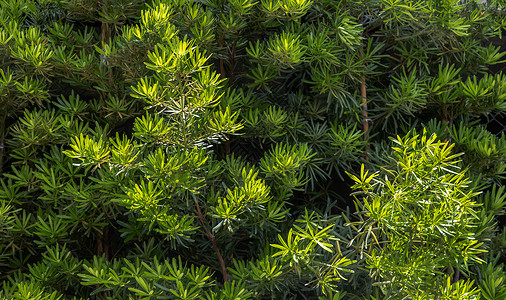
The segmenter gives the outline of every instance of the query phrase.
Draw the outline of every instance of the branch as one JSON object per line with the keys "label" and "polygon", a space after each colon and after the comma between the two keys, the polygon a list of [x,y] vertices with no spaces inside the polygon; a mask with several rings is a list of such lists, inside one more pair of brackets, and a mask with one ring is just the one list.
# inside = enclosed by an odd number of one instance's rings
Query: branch
{"label": "branch", "polygon": [[7,110],[3,110],[1,115],[0,116],[0,174],[2,174],[4,159],[4,151],[5,146],[4,142],[5,136],[5,128],[7,120]]}
{"label": "branch", "polygon": [[369,129],[369,125],[368,123],[369,121],[367,107],[366,81],[365,76],[366,75],[363,75],[361,79],[360,85],[361,101],[362,112],[363,120],[363,125],[364,137],[367,141],[368,139],[367,133]]}
{"label": "branch", "polygon": [[204,222],[204,219],[201,211],[200,206],[197,200],[195,200],[195,204],[197,209],[198,215],[198,217],[204,229],[212,244],[218,258],[220,264],[221,270],[223,276],[224,282],[228,282],[228,278],[227,273],[226,266],[217,244],[215,238],[215,237],[208,229]]}
{"label": "branch", "polygon": [[[227,82],[227,86],[230,86],[232,82],[234,74],[233,75],[234,71],[233,61],[235,53],[235,42],[234,45],[234,50],[231,52],[229,51],[231,57],[232,65],[230,73],[230,77],[228,81]],[[226,75],[224,63],[224,59],[220,57],[219,62],[220,74],[220,78],[223,79],[227,78]],[[226,156],[231,156],[230,138],[229,136],[224,142],[225,152]],[[219,48],[223,48],[224,44],[223,41],[223,37],[220,37],[219,42]]]}
{"label": "branch", "polygon": [[[361,77],[360,84],[360,89],[361,99],[360,104],[362,112],[362,128],[364,135],[364,139],[367,143],[365,152],[369,152],[369,138],[368,134],[369,128],[369,120],[367,108],[367,96],[366,87],[367,89],[365,73],[365,67],[364,72]],[[360,49],[358,54],[361,61],[364,56],[364,46],[362,41]],[[366,35],[367,31],[365,29],[361,35],[362,39]],[[363,24],[364,20],[363,19],[363,14],[360,17],[360,24]],[[367,153],[365,156],[366,161],[369,161],[369,156],[368,158]],[[362,63],[365,65],[365,62]]]}
{"label": "branch", "polygon": [[[103,51],[103,44],[108,43],[110,42],[111,34],[111,30],[108,24],[104,22],[102,22],[101,27],[101,40],[102,44],[101,45]],[[110,68],[106,65],[105,66],[105,72],[109,85],[112,86],[112,72]],[[107,0],[102,0],[104,1],[100,3],[102,7],[102,13],[106,14],[105,13],[105,7],[109,4]],[[102,90],[102,95],[104,102],[106,98],[106,92]],[[100,59],[102,65],[103,62],[101,58],[101,60]]]}
{"label": "branch", "polygon": [[[360,104],[362,112],[362,128],[364,136],[363,137],[366,142],[367,142],[365,150],[367,154],[368,151],[369,153],[369,138],[368,134],[369,128],[369,120],[367,106],[366,80],[365,75],[362,75],[360,83],[360,88],[361,100]],[[365,157],[366,161],[369,161],[369,158],[366,153]]]}
{"label": "branch", "polygon": [[[219,60],[220,74],[220,78],[225,80],[226,76],[224,64],[224,60],[225,59],[221,58]],[[223,48],[223,38],[220,38],[218,45],[221,48]]]}

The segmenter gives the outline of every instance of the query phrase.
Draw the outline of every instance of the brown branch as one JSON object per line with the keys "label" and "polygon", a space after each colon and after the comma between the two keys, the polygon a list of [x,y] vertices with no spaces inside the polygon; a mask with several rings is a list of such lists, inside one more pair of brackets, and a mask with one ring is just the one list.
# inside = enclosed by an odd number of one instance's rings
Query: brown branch
{"label": "brown branch", "polygon": [[102,256],[104,252],[103,237],[102,233],[101,235],[100,233],[97,238],[97,256]]}
{"label": "brown branch", "polygon": [[225,263],[219,249],[215,239],[215,237],[208,229],[204,222],[204,219],[201,211],[200,206],[197,200],[195,200],[195,204],[197,209],[198,215],[198,217],[208,237],[212,244],[218,258],[220,264],[221,270],[223,276],[224,282],[228,282],[228,277]]}
{"label": "brown branch", "polygon": [[106,260],[109,261],[110,257],[110,245],[109,232],[108,227],[104,227],[103,232],[102,238],[103,240],[103,247]]}
{"label": "brown branch", "polygon": [[458,269],[456,269],[454,274],[453,281],[454,283],[460,280],[460,270]]}
{"label": "brown branch", "polygon": [[[231,67],[229,76],[227,83],[227,85],[229,88],[234,80],[235,57],[235,56],[237,41],[235,41],[232,50],[229,50],[229,56]],[[220,77],[221,79],[225,79],[227,75],[225,70],[224,59],[220,58],[219,62],[220,72]],[[224,143],[225,152],[226,156],[230,156],[231,154],[231,150],[230,137],[228,134],[227,137]],[[223,47],[223,39],[220,39],[219,44],[220,47]]]}
{"label": "brown branch", "polygon": [[230,137],[228,136],[226,140],[224,142],[225,152],[226,156],[230,156],[231,154],[231,148],[230,141]]}
{"label": "brown branch", "polygon": [[441,123],[443,127],[445,127],[443,132],[446,134],[444,141],[449,142],[451,142],[451,129],[453,125],[453,114],[451,114],[448,112],[448,108],[447,106],[443,106],[442,109],[442,116]]}
{"label": "brown branch", "polygon": [[361,101],[362,114],[363,120],[363,125],[364,137],[367,141],[368,138],[367,133],[369,129],[369,125],[368,120],[369,122],[367,107],[367,99],[366,86],[366,82],[365,75],[363,75],[361,79],[360,85]]}
{"label": "brown branch", "polygon": [[97,244],[97,256],[100,256],[105,255],[105,258],[108,262],[110,258],[110,245],[108,228],[106,227],[105,226],[100,234],[99,232],[96,238]]}
{"label": "brown branch", "polygon": [[366,142],[365,155],[365,160],[369,162],[369,158],[366,153],[370,152],[369,151],[369,120],[367,107],[367,103],[366,82],[365,75],[362,75],[360,84],[360,88],[361,100],[360,104],[362,112],[362,128],[364,136],[363,137]]}
{"label": "brown branch", "polygon": [[[97,240],[97,256],[101,256],[105,254],[105,257],[106,261],[109,261],[109,245],[108,236],[106,232],[107,228],[105,227],[103,232],[102,233],[98,233]],[[102,291],[96,295],[94,299],[107,299],[110,295],[109,291]],[[98,289],[102,286],[100,284],[96,285],[96,289]]]}
{"label": "brown branch", "polygon": [[[362,128],[364,136],[364,140],[367,142],[365,150],[367,154],[369,151],[369,119],[367,105],[367,93],[366,89],[367,87],[366,83],[365,70],[365,61],[362,61],[362,64],[364,64],[364,72],[361,77],[360,84],[360,92],[361,96],[360,105],[362,112]],[[360,49],[358,53],[359,59],[362,60],[364,59],[364,46],[362,41]],[[361,15],[359,19],[360,24],[363,24],[364,20],[364,15]],[[366,35],[368,31],[364,30],[361,35],[362,39]],[[365,157],[366,161],[369,161],[369,158],[366,154]]]}
{"label": "brown branch", "polygon": [[[103,44],[105,44],[111,42],[111,29],[107,23],[103,22],[102,21],[101,28],[101,34],[102,50],[103,48]],[[106,64],[105,68],[105,72],[109,86],[112,86],[113,82],[112,77],[111,70]],[[102,7],[102,11],[105,15],[105,8],[108,4],[108,0],[103,0],[102,4],[101,2]],[[104,102],[105,100],[107,95],[105,91],[102,91],[102,95]]]}
{"label": "brown branch", "polygon": [[221,79],[227,78],[226,77],[224,65],[224,60],[221,58],[219,62],[220,68],[220,75]]}
{"label": "brown branch", "polygon": [[[219,60],[220,74],[220,78],[225,80],[226,76],[224,64],[224,60],[225,59],[221,58]],[[220,38],[218,46],[221,48],[223,47],[223,40],[224,39]]]}
{"label": "brown branch", "polygon": [[4,159],[4,152],[5,144],[4,146],[5,132],[5,128],[7,120],[7,110],[5,110],[2,113],[1,117],[0,115],[0,174],[2,174]]}
{"label": "brown branch", "polygon": [[230,76],[228,84],[230,86],[234,80],[235,59],[235,56],[237,44],[237,39],[234,43],[231,51],[229,51],[230,53],[230,63],[231,65]]}

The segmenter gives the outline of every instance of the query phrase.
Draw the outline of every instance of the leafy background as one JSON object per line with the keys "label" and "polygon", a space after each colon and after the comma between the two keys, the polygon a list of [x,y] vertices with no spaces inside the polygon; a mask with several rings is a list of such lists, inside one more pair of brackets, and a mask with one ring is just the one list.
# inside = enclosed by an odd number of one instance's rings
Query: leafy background
{"label": "leafy background", "polygon": [[0,195],[0,267],[4,299],[198,299],[297,298],[305,299],[504,299],[505,198],[504,183],[506,142],[503,128],[496,129],[489,120],[502,120],[506,106],[506,82],[500,70],[505,58],[500,45],[504,24],[503,1],[431,1],[233,0],[173,1],[5,0],[0,2],[0,165],[2,172]]}

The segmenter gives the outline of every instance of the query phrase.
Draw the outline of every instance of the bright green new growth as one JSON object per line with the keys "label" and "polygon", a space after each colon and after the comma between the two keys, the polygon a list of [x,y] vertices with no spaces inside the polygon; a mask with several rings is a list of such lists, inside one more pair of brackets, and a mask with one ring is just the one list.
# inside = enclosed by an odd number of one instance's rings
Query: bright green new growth
{"label": "bright green new growth", "polygon": [[447,277],[457,270],[469,271],[468,264],[475,262],[482,263],[479,253],[486,252],[479,241],[476,231],[478,222],[476,197],[479,193],[469,186],[470,182],[465,173],[460,166],[459,155],[452,153],[453,144],[439,140],[435,134],[429,135],[424,131],[421,136],[415,133],[394,139],[393,153],[389,156],[389,163],[377,173],[370,174],[362,168],[359,176],[350,175],[355,182],[354,188],[359,190],[356,195],[362,221],[353,223],[360,231],[354,240],[363,251],[367,261],[367,268],[371,269],[371,275],[378,279],[378,284],[392,297],[400,297],[405,294],[414,299],[424,299],[429,296],[437,299],[446,288]]}
{"label": "bright green new growth", "polygon": [[[150,61],[146,66],[155,71],[152,77],[142,78],[133,89],[133,97],[143,99],[151,113],[135,120],[133,139],[122,137],[95,140],[83,135],[72,139],[71,150],[63,151],[66,155],[80,161],[78,165],[125,177],[120,186],[124,193],[111,201],[131,210],[140,222],[147,222],[149,230],[153,229],[170,239],[173,248],[188,247],[194,243],[198,229],[203,229],[215,247],[222,269],[222,274],[227,282],[227,272],[214,236],[247,230],[254,234],[267,234],[267,228],[277,232],[275,224],[285,221],[288,211],[284,202],[305,184],[305,174],[301,170],[315,154],[305,145],[278,144],[260,160],[260,171],[232,157],[222,162],[215,161],[210,146],[242,128],[235,113],[218,105],[224,95],[222,81],[206,64],[207,59],[191,41],[181,40],[164,30],[166,46],[158,45],[147,55]],[[294,273],[309,281],[314,279],[324,292],[336,291],[333,283],[343,278],[341,274],[352,262],[333,249],[338,240],[328,232],[334,225],[322,228],[315,216],[307,214],[302,227],[295,226],[296,231],[290,231],[286,242],[278,234],[281,245],[272,244],[281,251],[249,265],[234,260],[235,269],[229,271],[241,282],[226,286],[218,292],[211,292],[217,287],[207,274],[209,270],[203,267],[191,270],[188,274],[193,281],[187,282],[181,276],[169,275],[175,272],[168,261],[160,265],[155,255],[152,268],[145,265],[149,274],[137,268],[134,272],[145,275],[125,281],[127,274],[117,275],[116,270],[109,268],[104,275],[98,271],[101,260],[94,261],[95,266],[83,266],[89,274],[81,275],[87,285],[101,285],[94,293],[112,289],[113,296],[122,294],[127,286],[130,293],[139,296],[153,296],[172,295],[194,299],[206,296],[210,298],[252,294],[243,289],[244,283],[255,290],[257,285],[267,284],[261,292],[280,290],[289,286],[286,280],[287,274]],[[160,279],[146,280],[155,269]],[[273,193],[264,180],[272,181]],[[183,273],[185,268],[179,259],[179,268]],[[126,260],[117,264],[132,264]]]}

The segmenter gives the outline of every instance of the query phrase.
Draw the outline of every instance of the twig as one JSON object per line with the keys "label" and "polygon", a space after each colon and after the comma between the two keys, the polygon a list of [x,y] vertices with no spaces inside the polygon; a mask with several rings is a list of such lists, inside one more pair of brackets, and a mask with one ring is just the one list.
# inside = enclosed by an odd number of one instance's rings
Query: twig
{"label": "twig", "polygon": [[[360,84],[360,89],[361,99],[360,104],[362,112],[362,128],[364,135],[364,140],[367,142],[365,152],[366,150],[365,160],[369,162],[369,157],[366,155],[369,151],[369,138],[368,134],[369,128],[369,121],[367,105],[367,94],[366,87],[367,89],[365,73],[365,67],[364,72],[361,77]],[[364,46],[362,41],[361,48],[358,54],[361,61],[364,57]],[[364,17],[362,14],[360,17],[360,23],[363,24],[364,22]],[[365,29],[361,35],[362,39],[366,35],[367,31]],[[366,66],[365,65],[365,61],[361,62]]]}
{"label": "twig", "polygon": [[369,162],[369,158],[367,154],[369,151],[369,119],[368,114],[367,103],[366,82],[365,75],[362,75],[360,85],[361,102],[360,104],[362,112],[362,128],[364,136],[363,137],[366,142],[365,150],[366,154],[365,155],[365,160]]}
{"label": "twig", "polygon": [[368,122],[369,118],[368,117],[367,104],[366,83],[365,75],[363,75],[361,79],[360,85],[361,101],[362,112],[363,120],[363,125],[364,137],[367,141],[368,139],[368,134],[369,126]]}
{"label": "twig", "polygon": [[195,204],[197,209],[198,215],[198,217],[206,233],[212,244],[218,258],[220,265],[224,281],[224,282],[228,282],[228,278],[227,273],[226,266],[217,244],[215,238],[215,237],[208,229],[204,222],[204,219],[201,211],[200,206],[197,200],[195,200]]}
{"label": "twig", "polygon": [[7,110],[5,110],[2,113],[1,117],[0,115],[0,174],[2,174],[4,159],[4,152],[5,144],[4,146],[5,131],[5,127],[7,120]]}

